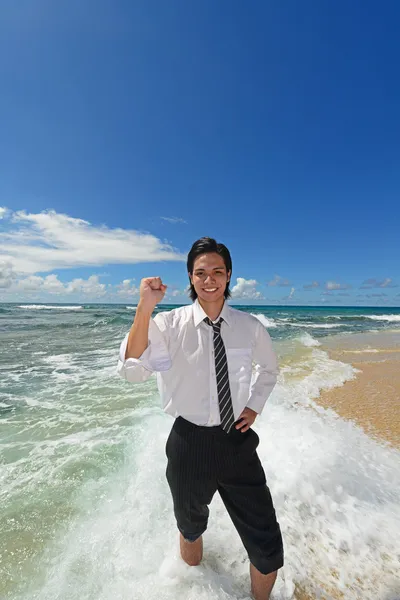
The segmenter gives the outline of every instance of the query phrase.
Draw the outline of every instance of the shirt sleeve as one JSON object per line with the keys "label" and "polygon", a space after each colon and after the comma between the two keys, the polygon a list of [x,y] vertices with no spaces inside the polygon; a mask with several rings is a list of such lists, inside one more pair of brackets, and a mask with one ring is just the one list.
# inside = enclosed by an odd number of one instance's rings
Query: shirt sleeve
{"label": "shirt sleeve", "polygon": [[249,401],[248,400],[247,407],[252,409],[259,414],[261,414],[266,402],[272,391],[276,383],[279,370],[275,353],[272,346],[270,335],[262,324],[258,322],[256,332],[256,342],[253,354],[253,360],[255,363],[255,368],[252,377]]}
{"label": "shirt sleeve", "polygon": [[120,345],[119,358],[117,368],[117,373],[123,378],[132,383],[138,383],[146,381],[155,372],[168,371],[171,366],[171,360],[169,350],[169,336],[167,316],[168,313],[162,312],[156,315],[154,319],[150,319],[149,328],[149,342],[147,348],[139,358],[131,358],[125,359],[125,356],[129,332],[125,336]]}

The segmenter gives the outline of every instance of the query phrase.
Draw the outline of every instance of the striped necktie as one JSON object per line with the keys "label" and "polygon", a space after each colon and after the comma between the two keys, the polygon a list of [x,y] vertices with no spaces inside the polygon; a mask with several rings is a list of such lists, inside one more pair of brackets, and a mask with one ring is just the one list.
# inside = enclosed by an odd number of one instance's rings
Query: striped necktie
{"label": "striped necktie", "polygon": [[214,343],[214,353],[216,377],[221,425],[222,429],[228,433],[235,422],[230,387],[229,382],[228,367],[225,348],[221,335],[221,329],[222,317],[217,323],[213,323],[207,316],[204,320],[209,326],[212,326],[214,335],[213,341]]}

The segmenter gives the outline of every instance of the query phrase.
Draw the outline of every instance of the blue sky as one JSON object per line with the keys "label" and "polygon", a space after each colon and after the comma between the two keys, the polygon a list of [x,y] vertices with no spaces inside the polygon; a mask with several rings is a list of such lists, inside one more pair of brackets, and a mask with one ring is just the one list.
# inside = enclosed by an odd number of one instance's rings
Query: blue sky
{"label": "blue sky", "polygon": [[0,59],[2,132],[0,142],[0,290],[0,301],[106,301],[135,303],[141,276],[160,275],[169,286],[168,301],[187,302],[184,258],[193,241],[204,235],[214,236],[230,248],[234,266],[233,278],[235,302],[314,304],[400,305],[400,160],[399,2],[362,0],[265,2],[211,1],[196,3],[183,1],[61,0],[3,0],[0,6]]}

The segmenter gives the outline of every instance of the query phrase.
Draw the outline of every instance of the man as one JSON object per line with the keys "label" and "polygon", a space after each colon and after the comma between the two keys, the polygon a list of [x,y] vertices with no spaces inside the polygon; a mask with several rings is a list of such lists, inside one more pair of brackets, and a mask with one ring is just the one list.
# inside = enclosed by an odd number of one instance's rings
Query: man
{"label": "man", "polygon": [[173,416],[175,421],[166,444],[167,463],[167,478],[171,491],[177,525],[180,532],[180,549],[183,560],[192,567],[199,564],[203,554],[202,534],[206,530],[210,503],[217,489],[249,555],[252,592],[255,600],[268,600],[279,569],[283,564],[283,550],[281,534],[262,466],[256,452],[259,438],[251,428],[276,383],[278,369],[269,334],[255,317],[227,306],[232,268],[230,253],[226,247],[210,238],[202,238],[194,243],[188,255],[187,267],[193,304],[157,314],[153,320],[151,316],[154,308],[163,298],[167,288],[158,277],[142,279],[140,297],[132,328],[121,344],[118,373],[130,382],[143,382],[155,371],[165,412]]}

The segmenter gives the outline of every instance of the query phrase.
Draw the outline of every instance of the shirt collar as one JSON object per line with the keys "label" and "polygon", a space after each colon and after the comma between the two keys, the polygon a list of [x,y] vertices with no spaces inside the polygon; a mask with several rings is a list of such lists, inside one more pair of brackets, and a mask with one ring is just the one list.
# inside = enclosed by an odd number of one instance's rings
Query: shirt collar
{"label": "shirt collar", "polygon": [[[197,328],[199,324],[204,321],[207,316],[205,312],[201,306],[197,298],[196,299],[193,304],[193,312],[194,324]],[[222,317],[225,323],[229,326],[231,323],[231,309],[225,300],[221,313],[218,318]]]}

